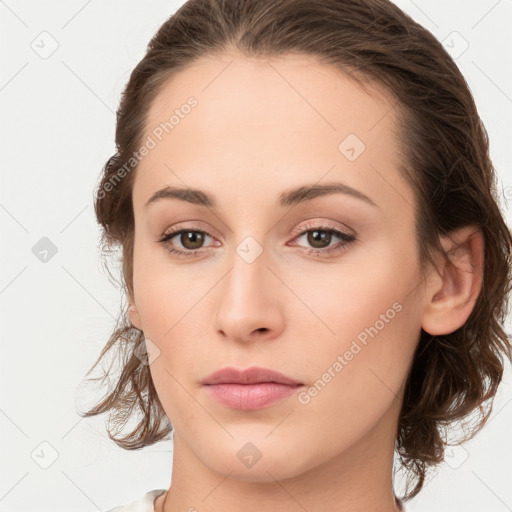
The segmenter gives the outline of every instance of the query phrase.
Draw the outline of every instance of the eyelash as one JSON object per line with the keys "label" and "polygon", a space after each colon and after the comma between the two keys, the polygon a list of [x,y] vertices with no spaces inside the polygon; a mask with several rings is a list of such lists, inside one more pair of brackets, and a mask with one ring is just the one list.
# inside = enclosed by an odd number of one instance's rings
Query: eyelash
{"label": "eyelash", "polygon": [[[333,234],[344,241],[332,247],[322,249],[306,248],[301,249],[308,255],[323,256],[330,256],[336,253],[340,253],[347,249],[349,245],[353,243],[357,240],[355,236],[343,232],[330,226],[324,225],[317,225],[311,224],[303,227],[293,238],[297,239],[311,231],[319,231]],[[168,252],[179,257],[197,257],[206,252],[208,249],[200,249],[183,251],[173,247],[167,243],[169,240],[182,233],[190,232],[203,234],[211,237],[211,235],[203,230],[190,225],[188,228],[177,229],[165,234],[158,241],[165,249]]]}

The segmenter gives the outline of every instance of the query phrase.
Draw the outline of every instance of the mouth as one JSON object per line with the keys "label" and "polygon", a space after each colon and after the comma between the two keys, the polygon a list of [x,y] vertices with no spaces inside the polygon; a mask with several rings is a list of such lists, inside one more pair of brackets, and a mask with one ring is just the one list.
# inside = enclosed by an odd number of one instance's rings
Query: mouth
{"label": "mouth", "polygon": [[225,367],[213,373],[204,379],[201,384],[205,385],[228,384],[249,384],[272,383],[287,385],[292,386],[302,385],[303,383],[274,370],[260,367],[252,367],[245,370],[239,370],[233,367]]}
{"label": "mouth", "polygon": [[269,406],[294,394],[300,388],[304,386],[302,382],[269,369],[258,367],[252,367],[246,370],[240,370],[230,367],[226,367],[212,374],[201,382],[210,396],[223,405],[240,410],[256,410]]}

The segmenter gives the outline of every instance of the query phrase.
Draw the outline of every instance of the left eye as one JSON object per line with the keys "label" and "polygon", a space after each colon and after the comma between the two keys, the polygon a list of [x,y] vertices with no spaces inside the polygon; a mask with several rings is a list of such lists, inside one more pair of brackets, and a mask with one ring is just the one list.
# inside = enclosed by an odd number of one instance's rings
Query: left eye
{"label": "left eye", "polygon": [[306,237],[306,241],[310,244],[316,249],[322,249],[329,246],[334,236],[346,241],[350,241],[351,237],[339,231],[331,229],[311,229],[304,232],[299,238]]}
{"label": "left eye", "polygon": [[[313,227],[307,226],[307,229],[302,231],[300,235],[295,240],[299,240],[303,237],[305,237],[308,244],[309,244],[313,247],[303,247],[304,252],[310,255],[329,256],[335,253],[341,252],[348,248],[349,245],[356,240],[355,236],[348,234],[336,229],[326,226]],[[335,246],[330,246],[333,236],[341,240]]]}

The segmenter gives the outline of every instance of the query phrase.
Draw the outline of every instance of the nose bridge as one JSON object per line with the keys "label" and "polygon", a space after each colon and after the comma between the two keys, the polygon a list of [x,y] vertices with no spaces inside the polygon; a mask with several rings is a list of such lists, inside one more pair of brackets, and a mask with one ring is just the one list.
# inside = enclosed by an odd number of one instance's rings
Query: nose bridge
{"label": "nose bridge", "polygon": [[267,267],[270,263],[268,255],[261,244],[254,237],[248,236],[241,241],[235,248],[230,258],[230,270],[223,280],[223,284],[219,292],[219,300],[216,315],[216,328],[229,337],[240,340],[248,339],[255,332],[267,332],[268,336],[275,335],[280,331],[283,320],[281,306],[276,290],[275,276]]}

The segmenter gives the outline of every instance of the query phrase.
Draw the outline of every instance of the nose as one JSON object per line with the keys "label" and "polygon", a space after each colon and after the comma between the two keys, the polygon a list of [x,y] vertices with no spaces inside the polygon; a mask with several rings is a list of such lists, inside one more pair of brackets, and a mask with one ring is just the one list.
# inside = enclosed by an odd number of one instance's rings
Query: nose
{"label": "nose", "polygon": [[273,339],[280,335],[284,327],[284,315],[282,298],[279,290],[283,285],[268,266],[270,263],[264,250],[254,261],[246,260],[235,251],[231,259],[231,268],[222,280],[217,290],[218,302],[214,321],[216,331],[225,338],[240,342],[247,342],[252,340]]}

